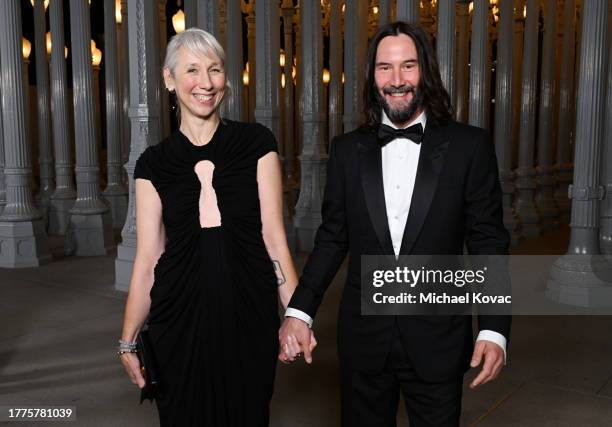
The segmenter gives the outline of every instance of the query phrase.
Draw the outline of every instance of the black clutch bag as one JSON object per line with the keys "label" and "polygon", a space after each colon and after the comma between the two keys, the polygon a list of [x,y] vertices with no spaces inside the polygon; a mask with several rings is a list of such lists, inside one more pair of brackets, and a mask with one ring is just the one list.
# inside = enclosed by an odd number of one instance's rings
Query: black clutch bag
{"label": "black clutch bag", "polygon": [[152,401],[160,396],[159,371],[154,355],[153,349],[150,336],[147,330],[142,330],[137,337],[138,359],[139,357],[141,371],[145,380],[145,385],[141,390],[141,397],[140,401],[141,405],[145,399]]}

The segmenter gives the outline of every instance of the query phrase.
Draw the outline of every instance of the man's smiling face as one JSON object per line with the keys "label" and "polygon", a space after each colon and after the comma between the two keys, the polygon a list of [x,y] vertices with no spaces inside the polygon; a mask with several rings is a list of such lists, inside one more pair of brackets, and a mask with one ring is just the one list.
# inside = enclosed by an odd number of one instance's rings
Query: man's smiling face
{"label": "man's smiling face", "polygon": [[389,118],[396,126],[401,127],[405,126],[421,112],[422,100],[422,95],[418,89],[420,78],[420,72],[417,52],[414,40],[403,33],[395,36],[384,37],[379,43],[376,53],[374,78],[377,91],[377,96],[385,112]]}

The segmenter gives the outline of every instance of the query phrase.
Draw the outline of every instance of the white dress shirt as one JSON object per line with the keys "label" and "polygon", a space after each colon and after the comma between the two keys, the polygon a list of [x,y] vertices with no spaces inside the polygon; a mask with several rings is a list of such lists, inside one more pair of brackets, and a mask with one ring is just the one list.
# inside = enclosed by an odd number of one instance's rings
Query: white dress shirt
{"label": "white dress shirt", "polygon": [[[421,144],[417,144],[406,138],[396,138],[381,148],[383,185],[389,230],[395,255],[399,256],[401,245],[410,207],[416,176]],[[420,123],[424,131],[426,123],[426,117],[424,111],[412,122],[408,126]],[[382,123],[396,129],[396,127],[383,111],[382,116]]]}
{"label": "white dress shirt", "polygon": [[[388,223],[395,256],[399,256],[403,236],[410,208],[415,182],[419,157],[422,144],[417,144],[406,138],[396,138],[381,148],[383,185]],[[476,341],[486,340],[498,344],[504,350],[504,362],[506,358],[506,338],[500,333],[490,330],[480,330]],[[298,309],[288,308],[285,313],[285,317],[294,317],[302,320],[312,327],[313,319],[307,314]],[[409,123],[406,127],[421,123],[424,131],[426,124],[426,116],[423,111],[416,119]],[[383,111],[382,116],[382,123],[395,129],[399,128],[394,125]]]}

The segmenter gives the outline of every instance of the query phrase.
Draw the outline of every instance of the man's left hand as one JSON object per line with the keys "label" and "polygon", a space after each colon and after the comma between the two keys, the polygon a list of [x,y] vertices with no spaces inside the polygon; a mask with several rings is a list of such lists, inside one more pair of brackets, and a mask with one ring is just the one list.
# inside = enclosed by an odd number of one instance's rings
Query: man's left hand
{"label": "man's left hand", "polygon": [[481,340],[476,342],[470,366],[474,368],[480,365],[484,356],[484,361],[482,369],[478,375],[470,384],[470,388],[473,389],[480,385],[495,379],[499,374],[504,365],[504,351],[500,346],[490,341],[485,340]]}

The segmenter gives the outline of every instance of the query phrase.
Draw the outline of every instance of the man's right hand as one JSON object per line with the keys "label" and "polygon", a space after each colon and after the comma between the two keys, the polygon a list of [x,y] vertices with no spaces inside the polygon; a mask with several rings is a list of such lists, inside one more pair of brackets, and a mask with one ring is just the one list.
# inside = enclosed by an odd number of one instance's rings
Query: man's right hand
{"label": "man's right hand", "polygon": [[279,353],[278,358],[281,362],[286,363],[294,361],[296,356],[303,352],[306,363],[312,363],[312,350],[316,347],[317,343],[307,323],[299,319],[292,317],[286,317],[279,331]]}

